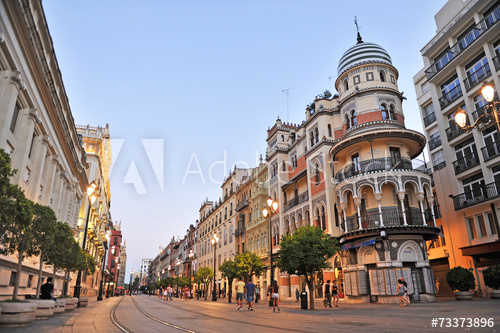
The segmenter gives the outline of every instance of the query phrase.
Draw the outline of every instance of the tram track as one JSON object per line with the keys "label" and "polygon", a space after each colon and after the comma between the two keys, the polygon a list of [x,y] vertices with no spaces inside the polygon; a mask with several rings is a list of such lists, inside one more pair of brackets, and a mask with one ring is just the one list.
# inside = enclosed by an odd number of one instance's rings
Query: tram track
{"label": "tram track", "polygon": [[[272,330],[283,330],[280,326],[261,324],[262,323],[240,320],[244,318],[234,319],[221,316],[212,315],[202,311],[197,311],[190,308],[185,308],[177,306],[176,309],[178,310],[205,317],[209,320],[220,320],[226,322],[233,322],[239,324],[247,325],[255,327],[255,329],[264,328]],[[145,316],[150,319],[168,327],[174,329],[185,332],[193,333],[197,333],[199,332],[166,321],[152,315],[142,308],[132,296],[131,299],[138,310]],[[114,306],[110,314],[113,324],[123,332],[128,333],[133,333],[134,331],[120,322],[116,314],[116,312],[122,300]],[[291,328],[287,328],[287,331],[309,333],[310,331],[302,330]],[[174,306],[167,303],[159,302],[155,302],[166,307]]]}

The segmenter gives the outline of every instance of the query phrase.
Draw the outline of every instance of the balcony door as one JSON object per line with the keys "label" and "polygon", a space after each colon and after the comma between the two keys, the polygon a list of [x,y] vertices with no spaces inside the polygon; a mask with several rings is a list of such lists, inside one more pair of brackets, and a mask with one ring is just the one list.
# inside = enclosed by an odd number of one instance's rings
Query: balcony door
{"label": "balcony door", "polygon": [[353,174],[356,175],[360,173],[361,171],[360,161],[360,157],[358,153],[357,153],[351,156],[352,167],[353,169]]}
{"label": "balcony door", "polygon": [[400,166],[401,162],[401,156],[400,149],[396,147],[390,147],[389,150],[390,154],[390,158],[391,168],[394,168]]}
{"label": "balcony door", "polygon": [[499,149],[500,137],[497,130],[496,131],[496,126],[494,126],[489,128],[483,132],[483,136],[485,147],[485,149],[488,159],[496,156],[500,154]]}

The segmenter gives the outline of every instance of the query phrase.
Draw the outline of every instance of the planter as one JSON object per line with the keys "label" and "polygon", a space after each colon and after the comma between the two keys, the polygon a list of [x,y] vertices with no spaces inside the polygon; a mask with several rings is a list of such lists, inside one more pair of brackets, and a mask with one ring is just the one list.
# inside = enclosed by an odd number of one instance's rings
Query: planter
{"label": "planter", "polygon": [[67,301],[66,302],[65,311],[71,311],[75,309],[77,305],[77,298],[65,298],[63,299]]}
{"label": "planter", "polygon": [[500,299],[500,290],[496,289],[492,289],[489,294],[492,299]]}
{"label": "planter", "polygon": [[56,298],[55,305],[54,314],[60,314],[64,312],[65,312],[66,301],[67,300],[58,298],[57,300]]}
{"label": "planter", "polygon": [[37,305],[33,303],[27,302],[0,302],[0,307],[1,311],[0,318],[0,326],[14,327],[29,326],[31,322],[35,321],[36,317],[36,313]]}
{"label": "planter", "polygon": [[86,307],[88,304],[88,299],[89,301],[88,297],[80,297],[79,299],[80,303],[80,307]]}
{"label": "planter", "polygon": [[42,319],[47,319],[54,314],[55,306],[55,301],[51,300],[31,299],[30,299],[29,303],[33,303],[37,305],[36,314],[36,318],[37,320]]}
{"label": "planter", "polygon": [[473,293],[470,291],[458,291],[460,292],[455,292],[455,298],[458,300],[472,300],[473,298]]}

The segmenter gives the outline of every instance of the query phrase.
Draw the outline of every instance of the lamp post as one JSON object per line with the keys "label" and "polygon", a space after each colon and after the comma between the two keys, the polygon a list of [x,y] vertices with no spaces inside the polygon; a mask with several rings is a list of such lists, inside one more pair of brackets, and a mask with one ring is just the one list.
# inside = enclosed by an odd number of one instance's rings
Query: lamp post
{"label": "lamp post", "polygon": [[[103,294],[104,272],[106,263],[106,257],[108,248],[108,244],[110,237],[110,231],[108,230],[105,235],[105,240],[103,243],[105,251],[104,252],[104,256],[102,264],[101,273],[101,280],[99,288],[99,293],[97,299],[97,301],[102,301],[103,299],[102,294],[103,296]],[[133,274],[133,270],[132,268],[132,272]]]}
{"label": "lamp post", "polygon": [[[277,213],[278,207],[278,202],[277,202],[270,197],[269,196],[266,202],[268,207],[264,207],[262,212],[264,217],[270,216],[269,217],[269,232],[270,254],[270,267],[271,271],[270,276],[270,285],[271,287],[274,280],[273,259],[273,245],[272,238],[271,217],[275,214]],[[272,297],[269,301],[269,306],[273,306],[273,302]]]}
{"label": "lamp post", "polygon": [[[82,248],[85,252],[86,246],[86,242],[88,225],[89,221],[90,213],[92,204],[96,201],[96,196],[92,193],[94,193],[97,187],[97,185],[93,182],[90,183],[87,189],[87,192],[89,203],[84,231],[83,241],[82,246]],[[81,288],[82,270],[80,269],[79,268],[78,272],[76,284],[74,288],[74,293],[73,297],[79,298],[78,299],[78,303],[77,307],[80,307],[80,299],[79,301]]]}
{"label": "lamp post", "polygon": [[118,257],[117,257],[114,259],[115,263],[115,268],[116,266],[114,273],[113,279],[112,283],[113,282],[112,286],[111,297],[115,297],[114,296],[116,289],[117,286],[116,285],[118,278]]}
{"label": "lamp post", "polygon": [[475,128],[479,128],[490,122],[494,120],[497,127],[497,131],[500,133],[499,109],[500,103],[499,101],[494,101],[495,89],[491,85],[485,84],[481,90],[484,99],[489,103],[484,106],[484,114],[480,115],[472,125],[467,125],[467,118],[466,111],[460,108],[455,112],[454,117],[456,123],[461,129],[467,133],[471,131]]}
{"label": "lamp post", "polygon": [[[109,293],[111,278],[115,279],[114,278],[113,272],[112,274],[110,271],[110,275],[107,280],[106,296],[104,297],[108,298],[110,297],[110,293]],[[112,255],[111,260],[113,260],[113,255],[114,257],[116,247],[114,246],[112,246],[111,249],[111,253]]]}
{"label": "lamp post", "polygon": [[132,295],[132,287],[134,270],[132,267],[129,281],[129,295]]}
{"label": "lamp post", "polygon": [[217,283],[216,278],[216,251],[217,243],[219,242],[219,238],[217,234],[218,233],[214,233],[211,242],[214,247],[214,273],[213,286],[212,301],[217,301],[217,297],[216,284]]}

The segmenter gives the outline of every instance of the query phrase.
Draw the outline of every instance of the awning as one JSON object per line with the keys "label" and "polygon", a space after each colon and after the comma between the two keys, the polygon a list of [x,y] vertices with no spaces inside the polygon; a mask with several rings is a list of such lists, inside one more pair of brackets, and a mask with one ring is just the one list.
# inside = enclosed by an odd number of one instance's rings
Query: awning
{"label": "awning", "polygon": [[342,246],[342,250],[350,249],[352,248],[356,248],[364,246],[371,245],[375,244],[375,239],[373,239],[369,240],[360,242],[350,243]]}
{"label": "awning", "polygon": [[485,256],[490,255],[495,252],[500,252],[500,242],[497,241],[495,242],[475,245],[459,248],[462,252],[463,257],[464,256]]}

